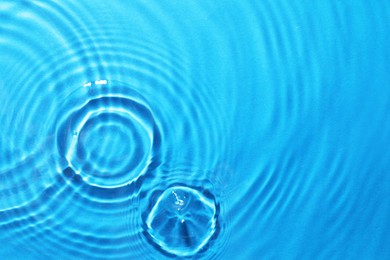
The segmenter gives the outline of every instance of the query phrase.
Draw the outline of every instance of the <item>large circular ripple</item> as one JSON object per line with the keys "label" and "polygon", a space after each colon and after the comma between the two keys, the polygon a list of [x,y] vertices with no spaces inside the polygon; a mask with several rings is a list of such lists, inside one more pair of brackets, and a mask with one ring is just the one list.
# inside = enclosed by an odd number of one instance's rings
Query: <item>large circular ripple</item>
{"label": "large circular ripple", "polygon": [[[120,12],[127,5],[115,4],[116,16],[105,12],[106,8],[95,8],[91,13],[89,3],[70,2],[63,4],[52,2],[14,3],[0,8],[7,16],[1,18],[3,35],[0,39],[0,47],[6,55],[8,65],[0,68],[3,82],[0,86],[6,95],[0,95],[2,127],[0,134],[0,198],[0,241],[12,241],[7,247],[29,251],[32,259],[53,258],[70,259],[132,259],[146,256],[153,258],[192,256],[205,252],[204,257],[214,256],[222,248],[220,198],[215,189],[205,188],[202,181],[194,184],[194,180],[209,180],[208,171],[225,158],[231,149],[220,131],[229,131],[225,120],[229,114],[223,106],[224,96],[206,74],[201,72],[199,64],[187,56],[195,49],[171,40],[180,38],[184,31],[174,31],[167,36],[163,29],[176,20],[164,15],[172,12],[159,6],[136,4]],[[173,190],[185,203],[180,208],[183,216],[170,210],[170,217],[176,218],[176,226],[168,219],[161,219],[161,211],[173,198]],[[128,23],[129,12],[144,15],[145,22]],[[161,30],[155,30],[156,21],[161,24]],[[222,150],[216,153],[214,149],[217,145]],[[203,12],[201,6],[193,6]],[[177,170],[184,165],[185,171]]]}
{"label": "large circular ripple", "polygon": [[[86,83],[80,91],[68,97],[66,106],[73,108],[65,116],[57,130],[57,147],[62,160],[59,166],[63,169],[70,167],[75,173],[80,175],[83,180],[90,185],[106,188],[114,188],[130,184],[146,172],[151,159],[156,142],[155,136],[157,136],[153,115],[147,105],[137,93],[128,90],[124,91],[124,85],[120,83],[112,83],[105,80],[100,80]],[[69,102],[73,103],[72,107]]]}

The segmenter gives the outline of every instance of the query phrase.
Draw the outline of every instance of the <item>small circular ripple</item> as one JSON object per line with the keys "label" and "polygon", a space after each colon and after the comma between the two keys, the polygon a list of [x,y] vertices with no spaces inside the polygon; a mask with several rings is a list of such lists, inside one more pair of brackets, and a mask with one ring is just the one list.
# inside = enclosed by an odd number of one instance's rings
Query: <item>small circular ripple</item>
{"label": "small circular ripple", "polygon": [[203,193],[196,189],[183,186],[173,186],[161,193],[148,214],[145,220],[145,236],[158,248],[162,250],[166,253],[178,256],[191,256],[202,250],[215,234],[217,229],[218,207],[213,196],[209,193]]}
{"label": "small circular ripple", "polygon": [[62,160],[61,170],[69,167],[79,174],[84,181],[90,185],[106,188],[114,188],[129,184],[145,173],[150,162],[155,142],[156,130],[152,113],[137,93],[127,90],[126,96],[122,94],[123,84],[109,82],[105,80],[86,83],[80,93],[68,97],[68,102],[81,104],[77,106],[73,105],[74,111],[66,115],[57,132],[57,147]]}

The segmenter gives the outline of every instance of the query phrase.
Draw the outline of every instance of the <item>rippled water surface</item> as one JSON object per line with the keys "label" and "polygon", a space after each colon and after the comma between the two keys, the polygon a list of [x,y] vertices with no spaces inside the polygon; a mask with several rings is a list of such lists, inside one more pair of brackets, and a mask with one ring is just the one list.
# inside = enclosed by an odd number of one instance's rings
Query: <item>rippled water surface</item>
{"label": "rippled water surface", "polygon": [[193,0],[153,1],[19,1],[1,0],[0,9],[0,259],[318,259],[390,259],[390,1],[349,1]]}

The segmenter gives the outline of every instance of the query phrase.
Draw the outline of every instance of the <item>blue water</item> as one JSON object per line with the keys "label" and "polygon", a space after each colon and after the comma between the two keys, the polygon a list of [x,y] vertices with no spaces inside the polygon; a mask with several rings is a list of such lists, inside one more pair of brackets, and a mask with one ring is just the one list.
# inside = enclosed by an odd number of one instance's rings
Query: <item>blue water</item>
{"label": "blue water", "polygon": [[390,1],[219,0],[125,1],[22,1],[0,0],[0,259],[364,259],[390,259]]}

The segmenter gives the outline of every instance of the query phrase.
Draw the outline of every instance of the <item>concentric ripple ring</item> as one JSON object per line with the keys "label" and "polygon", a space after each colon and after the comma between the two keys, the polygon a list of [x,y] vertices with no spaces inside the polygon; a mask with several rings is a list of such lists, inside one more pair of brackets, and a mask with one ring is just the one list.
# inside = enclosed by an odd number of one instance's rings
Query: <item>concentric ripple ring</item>
{"label": "concentric ripple ring", "polygon": [[152,157],[153,151],[157,144],[155,136],[158,136],[152,113],[146,103],[139,94],[123,84],[110,82],[106,80],[99,80],[87,83],[66,99],[67,107],[75,108],[63,119],[57,132],[57,146],[61,158],[59,168],[64,169],[69,167],[89,185],[104,188],[117,188],[133,182],[146,172]]}

